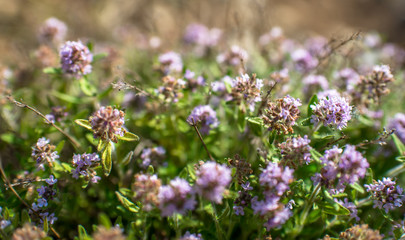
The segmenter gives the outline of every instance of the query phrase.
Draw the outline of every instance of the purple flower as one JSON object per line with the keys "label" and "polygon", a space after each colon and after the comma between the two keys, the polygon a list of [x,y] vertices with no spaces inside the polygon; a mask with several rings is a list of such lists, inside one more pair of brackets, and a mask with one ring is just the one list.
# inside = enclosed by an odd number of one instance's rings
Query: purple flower
{"label": "purple flower", "polygon": [[349,93],[354,93],[355,89],[355,88],[360,82],[360,75],[354,70],[350,68],[345,68],[335,73],[335,79],[342,81],[339,84],[346,88],[346,91]]}
{"label": "purple flower", "polygon": [[219,122],[216,116],[216,112],[208,105],[203,105],[195,107],[187,119],[187,122],[192,125],[199,123],[201,124],[201,132],[204,134],[208,135],[210,130],[213,128],[216,128],[219,124]]}
{"label": "purple flower", "polygon": [[65,112],[65,107],[52,107],[51,109],[51,113],[46,115],[45,117],[49,120],[47,121],[53,122],[51,123],[59,122],[63,119],[62,118],[66,117],[68,114],[69,113]]}
{"label": "purple flower", "polygon": [[52,17],[52,18],[47,19],[39,29],[38,36],[39,41],[46,44],[53,43],[58,43],[62,42],[65,38],[67,31],[67,27],[65,23],[61,21],[56,18]]}
{"label": "purple flower", "polygon": [[57,181],[56,177],[55,179],[53,175],[50,175],[48,179],[45,180],[47,184],[48,183],[50,185],[54,185]]}
{"label": "purple flower", "polygon": [[183,63],[181,57],[178,53],[171,51],[160,55],[159,57],[159,61],[161,65],[161,69],[164,74],[166,75],[172,72],[176,72],[177,73],[182,71],[183,67]]}
{"label": "purple flower", "polygon": [[279,227],[287,221],[292,215],[292,213],[289,208],[280,203],[280,198],[276,196],[268,197],[264,200],[258,202],[257,196],[252,199],[252,206],[254,213],[259,215],[267,221],[264,224],[268,231],[273,228]]}
{"label": "purple flower", "polygon": [[1,220],[0,223],[0,229],[4,229],[11,224],[11,221],[7,220]]}
{"label": "purple flower", "polygon": [[195,44],[206,47],[211,47],[217,45],[220,39],[222,34],[221,30],[216,28],[208,29],[205,25],[193,23],[193,24],[188,25],[185,31],[184,40],[188,43]]}
{"label": "purple flower", "polygon": [[305,42],[305,46],[306,48],[312,56],[322,56],[329,52],[330,50],[329,46],[328,45],[328,39],[325,38],[321,36],[317,36],[307,39]]}
{"label": "purple flower", "polygon": [[49,144],[49,140],[43,137],[39,139],[34,147],[32,147],[32,152],[31,156],[36,160],[36,165],[38,169],[40,169],[44,170],[44,164],[46,163],[51,167],[53,166],[53,162],[59,158],[57,151],[53,151],[56,147],[53,145]]}
{"label": "purple flower", "polygon": [[143,207],[143,210],[148,211],[152,211],[153,207],[159,205],[159,200],[158,198],[159,190],[161,186],[161,180],[155,175],[154,175],[139,174],[135,175],[135,181],[133,185],[133,190],[135,194],[134,199],[141,202]]}
{"label": "purple flower", "polygon": [[160,162],[162,161],[165,156],[166,151],[165,150],[163,147],[159,146],[160,147],[147,148],[143,149],[142,153],[140,157],[142,160],[142,165],[140,165],[144,168],[146,168],[150,165],[157,167]]}
{"label": "purple flower", "polygon": [[110,140],[114,142],[118,142],[117,136],[123,136],[125,130],[123,129],[125,113],[122,110],[114,109],[110,106],[106,107],[103,106],[96,112],[91,116],[89,120],[94,134],[94,138],[100,138],[105,141]]}
{"label": "purple flower", "polygon": [[311,148],[309,144],[311,142],[307,135],[305,135],[304,138],[300,137],[301,136],[294,138],[290,137],[284,142],[278,145],[279,148],[282,156],[282,160],[286,165],[293,166],[299,166],[305,164],[303,163],[308,164],[311,160],[311,154],[310,152]]}
{"label": "purple flower", "polygon": [[289,185],[293,179],[293,170],[288,167],[282,168],[276,163],[270,162],[260,175],[259,181],[260,185],[264,188],[264,196],[281,196],[285,191],[289,189]]}
{"label": "purple flower", "polygon": [[403,190],[400,186],[396,186],[396,182],[388,178],[383,178],[383,181],[379,180],[378,181],[373,180],[374,184],[364,185],[368,193],[369,191],[373,200],[374,198],[374,208],[378,207],[380,209],[384,208],[386,212],[402,206],[404,197]]}
{"label": "purple flower", "polygon": [[323,90],[324,90],[328,89],[329,85],[327,79],[322,75],[309,75],[303,79],[303,82],[304,86],[303,90],[306,95],[309,95],[313,93],[315,89],[320,88]]}
{"label": "purple flower", "polygon": [[248,53],[243,49],[240,47],[236,45],[234,45],[228,50],[230,51],[218,55],[216,59],[218,63],[225,64],[233,66],[238,66],[242,63],[240,62],[246,63],[249,57]]}
{"label": "purple flower", "polygon": [[310,54],[307,50],[303,49],[296,49],[291,55],[291,57],[294,63],[295,63],[295,67],[297,71],[305,73],[308,72],[313,69],[318,65],[318,60]]}
{"label": "purple flower", "polygon": [[203,240],[202,235],[200,234],[191,234],[188,230],[185,235],[180,238],[179,240]]}
{"label": "purple flower", "polygon": [[320,99],[318,103],[314,105],[310,105],[313,112],[311,122],[316,124],[322,122],[326,126],[333,126],[340,130],[346,127],[348,122],[351,118],[351,114],[352,108],[346,99],[342,97],[332,96],[333,97],[328,97]]}
{"label": "purple flower", "polygon": [[66,73],[71,74],[77,78],[79,78],[83,75],[87,75],[87,74],[91,73],[92,69],[91,63],[93,59],[93,56],[85,45],[83,45],[81,41],[67,41],[65,45],[61,47],[60,54],[60,61],[62,66],[62,70]]}
{"label": "purple flower", "polygon": [[390,129],[395,129],[395,134],[400,138],[403,143],[405,143],[405,114],[401,113],[397,113],[394,117],[389,120],[388,127]]}
{"label": "purple flower", "polygon": [[226,86],[227,83],[230,86],[232,86],[233,79],[229,76],[225,76],[219,81],[215,81],[211,83],[212,91],[216,92],[220,92],[223,93],[227,91]]}
{"label": "purple flower", "polygon": [[78,179],[81,175],[84,177],[86,181],[90,181],[94,183],[96,183],[101,179],[97,174],[94,168],[100,164],[100,159],[97,153],[88,154],[84,153],[86,154],[78,154],[73,156],[73,162],[72,160],[73,166],[77,168],[71,171],[74,178]]}
{"label": "purple flower", "polygon": [[231,181],[231,170],[227,167],[223,165],[218,164],[212,161],[209,161],[200,166],[200,168],[196,171],[197,179],[195,184],[196,192],[211,201],[218,203],[222,203],[222,195],[228,185]]}
{"label": "purple flower", "polygon": [[162,211],[161,216],[170,216],[176,213],[185,214],[189,210],[193,210],[196,203],[194,193],[191,187],[187,181],[178,177],[170,181],[169,185],[161,186],[159,192],[158,198],[160,203],[159,207]]}
{"label": "purple flower", "polygon": [[339,182],[343,183],[352,184],[356,182],[361,178],[364,178],[369,164],[365,158],[363,157],[361,153],[355,150],[355,146],[350,145],[346,145],[345,149],[343,153],[340,158],[339,164],[338,166],[341,173],[341,177],[339,178]]}
{"label": "purple flower", "polygon": [[233,100],[240,104],[244,100],[249,107],[249,110],[253,112],[255,108],[255,103],[261,101],[260,91],[264,84],[262,79],[258,79],[254,73],[250,78],[248,74],[241,74],[241,76],[236,77],[231,84],[232,90],[231,95]]}
{"label": "purple flower", "polygon": [[205,84],[205,79],[201,76],[197,76],[196,78],[196,74],[193,72],[187,69],[185,73],[184,74],[184,79],[186,79],[187,84],[188,88],[192,91],[194,91],[200,86],[204,86]]}
{"label": "purple flower", "polygon": [[345,198],[344,201],[339,200],[335,199],[335,201],[342,205],[343,207],[347,208],[350,212],[350,217],[349,221],[354,218],[357,222],[361,220],[360,219],[357,214],[358,212],[356,205],[352,202],[349,202],[347,198]]}
{"label": "purple flower", "polygon": [[318,99],[328,98],[330,99],[334,97],[341,97],[341,94],[335,89],[329,89],[327,90],[318,92],[317,95]]}

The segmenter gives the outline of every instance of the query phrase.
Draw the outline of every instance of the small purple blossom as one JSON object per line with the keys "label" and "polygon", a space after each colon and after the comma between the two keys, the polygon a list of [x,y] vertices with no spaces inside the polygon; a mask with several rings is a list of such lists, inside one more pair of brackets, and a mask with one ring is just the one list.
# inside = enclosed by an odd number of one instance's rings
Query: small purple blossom
{"label": "small purple blossom", "polygon": [[358,216],[358,211],[356,206],[353,202],[349,202],[347,198],[345,198],[344,201],[338,200],[335,199],[335,201],[342,205],[343,207],[347,208],[350,212],[350,217],[349,222],[351,219],[355,219],[357,223],[361,219]]}
{"label": "small purple blossom", "polygon": [[219,124],[219,122],[216,116],[216,112],[208,105],[203,105],[195,107],[187,119],[187,122],[192,125],[199,123],[201,124],[201,133],[208,135],[210,131],[212,128],[216,128]]}
{"label": "small purple blossom", "polygon": [[54,185],[58,180],[52,175],[50,175],[48,179],[47,179],[44,181],[50,185]]}
{"label": "small purple blossom", "polygon": [[290,137],[284,142],[278,145],[279,149],[280,147],[280,152],[282,156],[282,161],[287,165],[295,167],[298,165],[299,166],[305,164],[303,163],[308,164],[311,160],[311,152],[310,154],[311,147],[309,144],[311,141],[306,134],[303,138],[299,136],[294,138]]}
{"label": "small purple blossom", "polygon": [[328,45],[328,39],[324,38],[326,37],[319,36],[315,36],[317,37],[312,37],[306,40],[305,42],[305,46],[309,53],[313,56],[323,56],[329,52],[330,50],[329,46]]}
{"label": "small purple blossom", "polygon": [[159,207],[162,211],[161,216],[170,216],[176,213],[185,214],[189,210],[193,210],[196,203],[194,193],[192,188],[186,180],[177,177],[173,180],[170,181],[169,185],[161,186],[159,192],[158,198],[160,203]]}
{"label": "small purple blossom", "polygon": [[93,59],[93,56],[87,46],[83,45],[81,41],[67,41],[65,45],[61,47],[60,54],[60,59],[62,70],[66,73],[71,74],[77,78],[79,78],[83,75],[87,75],[87,74],[91,73],[92,69],[91,63]]}
{"label": "small purple blossom", "polygon": [[334,76],[336,80],[340,80],[339,84],[343,87],[345,87],[347,92],[349,93],[353,93],[355,92],[355,88],[360,82],[360,76],[356,71],[351,68],[345,68],[335,73]]}
{"label": "small purple blossom", "polygon": [[50,43],[58,43],[62,42],[65,38],[67,31],[67,27],[65,23],[56,18],[52,17],[52,18],[47,19],[39,29],[38,34],[38,38],[41,43],[49,44]]}
{"label": "small purple blossom", "polygon": [[231,84],[232,90],[231,95],[233,100],[240,104],[244,100],[249,107],[249,110],[253,112],[255,108],[255,103],[262,101],[261,94],[261,89],[264,85],[262,79],[256,78],[256,76],[254,73],[250,78],[248,74],[242,74],[233,80]]}
{"label": "small purple blossom", "polygon": [[163,147],[159,146],[158,147],[148,148],[143,149],[142,153],[140,157],[142,160],[142,164],[140,165],[144,168],[146,168],[150,165],[151,165],[155,167],[162,161],[165,156],[166,151]]}
{"label": "small purple blossom", "polygon": [[188,230],[183,237],[182,235],[182,237],[178,240],[203,240],[202,235],[200,234],[191,234]]}
{"label": "small purple blossom", "polygon": [[88,154],[84,153],[85,154],[75,154],[73,157],[73,162],[72,160],[73,166],[77,168],[73,170],[72,171],[73,178],[77,179],[81,176],[82,176],[86,179],[84,180],[90,181],[94,183],[96,183],[101,179],[97,174],[94,168],[100,164],[100,159],[97,153]]}
{"label": "small purple blossom", "polygon": [[161,68],[162,72],[166,75],[172,72],[178,73],[182,71],[183,67],[183,64],[181,56],[178,53],[171,51],[160,55],[159,57],[159,61],[161,65]]}
{"label": "small purple blossom", "polygon": [[314,57],[306,50],[301,48],[294,51],[291,55],[291,57],[295,65],[295,67],[297,71],[305,73],[308,72],[313,69],[318,65],[318,60]]}
{"label": "small purple blossom", "polygon": [[276,196],[268,197],[264,200],[258,202],[257,196],[252,199],[252,206],[254,213],[259,215],[267,221],[264,224],[268,231],[273,228],[279,227],[287,221],[292,215],[292,213],[289,208],[280,203],[280,198]]}
{"label": "small purple blossom", "polygon": [[184,37],[184,41],[187,43],[194,44],[204,47],[209,47],[216,46],[218,43],[222,35],[222,30],[215,28],[210,29],[204,25],[195,23],[188,25],[185,31]]}
{"label": "small purple blossom", "polygon": [[200,76],[195,76],[197,75],[193,72],[187,69],[185,73],[184,74],[184,80],[185,78],[187,83],[188,89],[189,89],[194,92],[197,88],[197,87],[206,85],[205,84],[205,81],[204,77]]}
{"label": "small purple blossom", "polygon": [[328,97],[320,99],[318,104],[312,105],[311,106],[313,113],[311,117],[311,122],[315,124],[322,122],[326,126],[333,126],[340,130],[341,130],[347,126],[347,122],[351,119],[351,115],[352,107],[344,97],[340,97],[332,96],[333,97]]}
{"label": "small purple blossom", "polygon": [[402,206],[404,197],[402,188],[396,184],[395,179],[394,181],[390,178],[383,178],[382,180],[378,180],[378,182],[374,180],[372,184],[368,184],[364,185],[368,193],[369,191],[373,200],[374,198],[374,208],[384,209],[388,214],[388,211]]}
{"label": "small purple blossom", "polygon": [[285,191],[289,189],[289,185],[293,179],[293,170],[288,167],[283,168],[276,163],[270,162],[260,175],[259,181],[260,185],[264,188],[264,196],[281,196]]}
{"label": "small purple blossom", "polygon": [[243,62],[244,64],[248,60],[249,56],[247,52],[243,49],[240,47],[236,45],[234,45],[228,50],[230,51],[218,55],[216,59],[218,63],[225,64],[233,66],[238,66]]}
{"label": "small purple blossom", "polygon": [[32,147],[32,152],[31,156],[36,160],[36,165],[38,169],[44,170],[44,164],[46,163],[51,167],[53,166],[53,162],[58,159],[59,159],[59,156],[57,151],[53,151],[56,147],[53,145],[49,144],[50,141],[44,137],[39,139],[34,147]]}
{"label": "small purple blossom", "polygon": [[200,167],[196,172],[197,179],[195,183],[196,192],[209,200],[217,203],[221,203],[223,198],[222,194],[231,181],[231,171],[228,167],[224,166],[212,161],[209,161],[200,166]]}
{"label": "small purple blossom", "polygon": [[342,155],[341,155],[338,167],[339,167],[341,174],[339,182],[343,183],[352,184],[356,182],[361,178],[364,178],[369,164],[365,158],[363,157],[361,153],[355,150],[355,146],[350,145],[346,145],[345,149]]}
{"label": "small purple blossom", "polygon": [[401,113],[398,113],[394,115],[394,117],[389,120],[388,127],[390,129],[395,129],[395,134],[400,138],[403,143],[405,143],[405,114]]}
{"label": "small purple blossom", "polygon": [[11,221],[9,220],[1,220],[0,223],[0,229],[4,230],[2,229],[4,229],[11,224]]}

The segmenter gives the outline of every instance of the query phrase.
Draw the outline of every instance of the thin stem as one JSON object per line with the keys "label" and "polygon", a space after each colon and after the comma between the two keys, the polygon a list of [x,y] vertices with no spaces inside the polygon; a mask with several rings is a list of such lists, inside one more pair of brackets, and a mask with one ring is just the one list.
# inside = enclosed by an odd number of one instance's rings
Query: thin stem
{"label": "thin stem", "polygon": [[210,153],[200,133],[193,119],[193,123],[192,125],[194,128],[199,138],[202,143],[204,148],[208,155],[211,161],[214,161],[214,159]]}
{"label": "thin stem", "polygon": [[26,108],[32,111],[45,120],[46,123],[51,125],[61,133],[69,139],[69,140],[75,148],[80,149],[81,149],[81,147],[80,145],[74,138],[64,131],[59,127],[52,122],[47,119],[45,115],[40,112],[36,109],[24,103],[17,101],[11,96],[7,96],[7,99],[13,103],[17,106],[22,108]]}
{"label": "thin stem", "polygon": [[222,232],[217,216],[217,212],[215,206],[215,205],[212,201],[211,204],[213,211],[213,216],[216,228],[217,234],[217,238],[218,240],[222,240],[223,238]]}
{"label": "thin stem", "polygon": [[[23,200],[15,190],[8,179],[3,169],[2,164],[2,160],[0,157],[0,172],[2,176],[4,181],[8,187],[19,200],[28,208],[39,218],[40,218],[43,222],[44,220],[36,211],[32,209],[30,205]],[[49,226],[50,229],[56,237],[58,239],[60,239],[60,236],[52,226]]]}

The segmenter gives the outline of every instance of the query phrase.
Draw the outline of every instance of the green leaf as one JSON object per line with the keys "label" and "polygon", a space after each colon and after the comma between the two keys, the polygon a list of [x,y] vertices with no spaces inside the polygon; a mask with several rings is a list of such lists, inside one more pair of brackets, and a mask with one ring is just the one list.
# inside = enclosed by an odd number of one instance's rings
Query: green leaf
{"label": "green leaf", "polygon": [[128,152],[128,154],[121,160],[121,164],[124,165],[130,164],[129,163],[131,160],[134,153],[135,152],[132,151]]}
{"label": "green leaf", "polygon": [[307,223],[312,223],[316,221],[321,217],[321,213],[322,213],[321,209],[318,208],[313,210],[308,214]]}
{"label": "green leaf", "polygon": [[194,166],[194,164],[188,164],[187,167],[187,171],[191,179],[195,180],[196,178],[196,172]]}
{"label": "green leaf", "polygon": [[101,225],[108,229],[110,229],[112,225],[112,224],[109,217],[104,213],[100,213],[98,219],[99,217],[99,221]]}
{"label": "green leaf", "polygon": [[339,204],[340,203],[335,202],[332,204],[329,202],[320,202],[316,204],[322,209],[322,211],[325,213],[333,215],[349,215],[350,213],[350,211],[346,208]]}
{"label": "green leaf", "polygon": [[105,175],[108,176],[110,174],[112,166],[112,146],[110,142],[109,143],[106,147],[102,153],[102,164],[104,172]]}
{"label": "green leaf", "polygon": [[84,94],[86,94],[88,96],[96,96],[97,92],[96,88],[91,84],[89,82],[87,79],[87,78],[82,77],[79,81],[80,88]]}
{"label": "green leaf", "polygon": [[93,62],[95,62],[104,58],[108,56],[108,53],[99,53],[94,55],[93,56]]}
{"label": "green leaf", "polygon": [[359,184],[357,183],[353,183],[355,184],[350,184],[350,187],[354,189],[359,192],[359,193],[364,194],[365,192],[364,188]]}
{"label": "green leaf", "polygon": [[45,233],[48,233],[49,229],[49,225],[47,217],[45,217],[43,223],[44,221],[43,225],[43,229]]}
{"label": "green leaf", "polygon": [[21,215],[21,223],[26,223],[26,222],[30,223],[31,221],[31,219],[29,215],[27,210],[25,209],[23,209]]}
{"label": "green leaf", "polygon": [[63,141],[60,141],[58,145],[56,146],[55,151],[57,151],[59,153],[62,151],[65,143],[65,140],[61,140]]}
{"label": "green leaf", "polygon": [[75,123],[87,129],[92,131],[92,129],[91,125],[89,121],[84,119],[77,119],[76,118]]}
{"label": "green leaf", "polygon": [[4,207],[2,214],[3,212],[3,216],[5,220],[9,220],[10,218],[10,213],[7,207]]}
{"label": "green leaf", "polygon": [[262,130],[263,122],[261,118],[257,119],[258,118],[252,119],[254,118],[246,118],[249,129],[251,129],[253,133],[257,136],[261,136],[263,131]]}
{"label": "green leaf", "polygon": [[43,73],[48,74],[58,75],[62,74],[62,69],[60,68],[50,67],[45,68],[43,69]]}
{"label": "green leaf", "polygon": [[115,192],[118,198],[118,199],[125,208],[131,212],[137,213],[139,211],[139,207],[137,206],[132,202],[122,195],[121,194],[121,193],[117,191]]}
{"label": "green leaf", "polygon": [[321,163],[319,162],[323,162],[319,159],[322,157],[323,157],[323,155],[319,153],[319,152],[312,148],[313,149],[310,149],[311,156],[312,156],[315,161]]}
{"label": "green leaf", "polygon": [[395,158],[396,160],[397,161],[401,162],[405,162],[405,156],[399,156]]}
{"label": "green leaf", "polygon": [[238,128],[240,132],[244,132],[246,124],[245,117],[245,113],[243,113],[243,111],[238,108],[237,109],[237,122]]}
{"label": "green leaf", "polygon": [[153,166],[151,165],[149,165],[146,172],[148,173],[146,174],[153,175],[155,171]]}
{"label": "green leaf", "polygon": [[87,233],[85,229],[82,225],[78,225],[78,231],[79,239],[82,240],[86,240],[87,238]]}
{"label": "green leaf", "polygon": [[263,120],[261,117],[246,117],[246,120],[251,123],[254,124],[261,126],[263,126],[264,125]]}
{"label": "green leaf", "polygon": [[390,136],[392,136],[394,143],[397,148],[397,149],[401,155],[405,155],[405,146],[402,142],[396,135],[397,134],[393,134]]}
{"label": "green leaf", "polygon": [[85,101],[81,98],[70,95],[63,93],[55,91],[54,90],[51,94],[57,98],[58,98],[66,102],[72,103],[75,104],[82,104],[88,101]]}
{"label": "green leaf", "polygon": [[277,133],[276,130],[272,130],[269,135],[269,144],[272,144],[276,138],[277,137]]}
{"label": "green leaf", "polygon": [[139,137],[136,135],[130,132],[125,132],[123,136],[117,136],[119,140],[128,141],[139,141]]}
{"label": "green leaf", "polygon": [[97,151],[101,152],[111,143],[107,140],[104,140],[100,139],[97,146]]}
{"label": "green leaf", "polygon": [[306,118],[299,122],[299,125],[306,126],[311,126],[314,124],[312,123],[311,122],[311,117],[307,117],[309,118]]}
{"label": "green leaf", "polygon": [[308,104],[307,112],[307,116],[310,118],[312,115],[313,111],[311,107],[311,105],[316,105],[319,101],[319,100],[316,94],[312,96]]}

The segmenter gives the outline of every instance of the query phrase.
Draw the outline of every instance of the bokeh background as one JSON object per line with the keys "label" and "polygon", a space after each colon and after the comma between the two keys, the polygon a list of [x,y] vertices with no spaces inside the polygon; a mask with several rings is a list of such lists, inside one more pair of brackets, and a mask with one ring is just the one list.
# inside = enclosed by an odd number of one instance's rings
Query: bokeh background
{"label": "bokeh background", "polygon": [[310,34],[319,34],[329,38],[337,38],[349,35],[359,30],[364,31],[378,31],[389,41],[402,44],[405,39],[405,1],[401,0],[253,0],[117,0],[71,0],[67,1],[55,0],[0,0],[0,60],[5,64],[16,63],[28,55],[30,50],[38,46],[36,35],[38,27],[48,18],[54,16],[65,22],[69,27],[68,39],[73,40],[85,38],[99,42],[119,42],[129,37],[133,44],[138,44],[136,35],[143,34],[155,35],[161,37],[163,46],[172,47],[182,35],[184,28],[188,23],[195,22],[202,23],[210,27],[217,27],[223,29],[228,37],[241,41],[258,36],[269,30],[273,26],[281,26],[287,36],[297,38]]}

